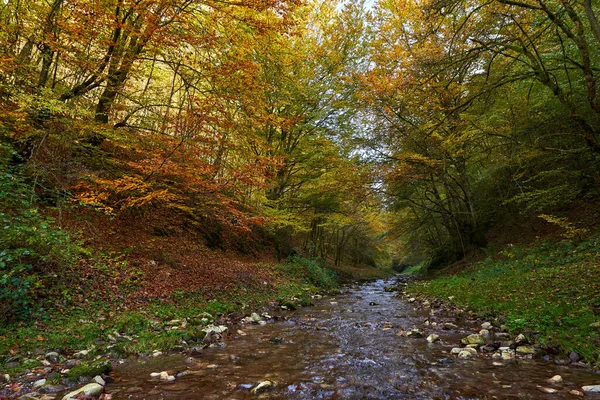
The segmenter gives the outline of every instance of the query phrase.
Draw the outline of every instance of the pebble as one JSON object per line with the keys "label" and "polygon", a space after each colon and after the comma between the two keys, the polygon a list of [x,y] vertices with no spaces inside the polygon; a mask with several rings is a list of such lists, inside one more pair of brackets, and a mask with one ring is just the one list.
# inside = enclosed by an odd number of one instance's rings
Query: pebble
{"label": "pebble", "polygon": [[430,334],[427,338],[427,342],[432,343],[433,343],[440,340],[440,339],[439,335],[434,334]]}
{"label": "pebble", "polygon": [[106,384],[105,380],[100,376],[95,376],[93,379],[95,382],[102,386],[105,386]]}
{"label": "pebble", "polygon": [[557,390],[552,388],[542,387],[543,386],[538,386],[537,389],[545,393],[552,394],[557,392]]}
{"label": "pebble", "polygon": [[563,378],[559,375],[556,375],[548,379],[548,382],[553,383],[559,383],[563,382]]}
{"label": "pebble", "polygon": [[253,393],[257,393],[260,391],[273,387],[274,383],[268,380],[267,380],[259,383],[257,383],[259,384],[250,391]]}
{"label": "pebble", "polygon": [[40,387],[46,384],[46,379],[42,379],[38,380],[33,383],[33,387],[35,388]]}

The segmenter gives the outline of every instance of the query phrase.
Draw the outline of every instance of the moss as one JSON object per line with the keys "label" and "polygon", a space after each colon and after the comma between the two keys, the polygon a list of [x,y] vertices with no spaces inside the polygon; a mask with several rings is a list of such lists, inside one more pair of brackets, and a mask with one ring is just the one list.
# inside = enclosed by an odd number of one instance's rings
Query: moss
{"label": "moss", "polygon": [[92,378],[95,376],[109,373],[113,369],[112,364],[110,360],[103,359],[89,362],[84,362],[79,365],[74,367],[68,372],[67,377],[72,380],[79,380]]}

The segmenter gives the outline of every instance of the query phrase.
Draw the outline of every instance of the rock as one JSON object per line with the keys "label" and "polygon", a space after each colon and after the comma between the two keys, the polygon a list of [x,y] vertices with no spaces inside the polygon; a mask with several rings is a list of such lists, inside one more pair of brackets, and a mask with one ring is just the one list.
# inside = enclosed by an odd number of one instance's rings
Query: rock
{"label": "rock", "polygon": [[45,385],[39,389],[39,393],[46,394],[53,394],[63,392],[68,389],[66,388],[68,387],[61,385]]}
{"label": "rock", "polygon": [[473,357],[475,355],[470,352],[465,350],[464,350],[459,353],[458,354],[458,358],[461,359],[468,359]]}
{"label": "rock", "polygon": [[82,362],[80,361],[70,359],[72,360],[68,360],[63,364],[64,368],[66,368],[70,369],[80,364]]}
{"label": "rock", "polygon": [[9,374],[2,374],[4,375],[0,375],[0,383],[9,383],[11,378]]}
{"label": "rock", "polygon": [[33,392],[34,393],[29,393],[22,396],[18,397],[19,400],[41,400],[39,399],[41,398],[37,397],[37,393]]}
{"label": "rock", "polygon": [[458,329],[458,326],[452,323],[444,323],[443,326],[443,328],[447,330],[451,330]]}
{"label": "rock", "polygon": [[257,313],[256,313],[252,313],[250,317],[253,320],[251,321],[257,323],[263,320],[262,319]]}
{"label": "rock", "polygon": [[535,353],[535,349],[534,346],[529,345],[525,345],[523,346],[519,346],[516,348],[516,352],[522,354],[533,354]]}
{"label": "rock", "polygon": [[274,386],[273,382],[272,382],[268,380],[260,382],[257,386],[255,386],[252,390],[251,388],[251,393],[257,393],[261,391],[265,390]]}
{"label": "rock", "polygon": [[600,321],[592,323],[589,326],[590,328],[600,330]]}
{"label": "rock", "polygon": [[73,354],[73,357],[79,359],[84,358],[88,356],[90,352],[90,350],[82,350]]}
{"label": "rock", "polygon": [[411,330],[405,335],[408,337],[418,338],[422,338],[423,336],[423,334],[419,329],[415,328]]}
{"label": "rock", "polygon": [[112,361],[105,359],[101,359],[96,361],[88,362],[82,362],[81,364],[74,367],[67,372],[68,378],[75,380],[82,378],[92,379],[94,376],[106,374],[112,370]]}
{"label": "rock", "polygon": [[93,378],[93,379],[95,382],[102,386],[106,386],[106,381],[100,376],[98,375]]}
{"label": "rock", "polygon": [[487,346],[482,346],[481,349],[482,352],[491,353],[495,351],[496,349],[496,347],[489,345],[485,345]]}
{"label": "rock", "polygon": [[523,334],[519,334],[514,340],[514,342],[518,345],[527,344],[529,343],[527,339]]}
{"label": "rock", "polygon": [[[212,333],[222,334],[228,331],[228,329],[226,326],[222,325],[214,326],[216,325],[210,325],[202,329],[202,330],[205,334]],[[260,316],[256,315],[258,314],[252,314],[258,316],[260,322]]]}
{"label": "rock", "polygon": [[501,354],[501,358],[505,360],[509,360],[515,358],[515,355],[514,351],[510,350],[506,350],[508,351],[502,351]]}
{"label": "rock", "polygon": [[485,339],[482,335],[478,334],[472,334],[462,339],[461,342],[466,345],[475,344],[481,345],[485,344]]}
{"label": "rock", "polygon": [[572,395],[582,397],[584,396],[584,393],[580,391],[576,390],[571,390],[568,392]]}
{"label": "rock", "polygon": [[35,381],[33,384],[33,388],[37,388],[42,386],[46,384],[46,379],[42,379]]}
{"label": "rock", "polygon": [[162,371],[163,372],[160,372],[158,377],[161,380],[170,382],[175,380],[175,377],[171,375],[166,371]]}
{"label": "rock", "polygon": [[450,353],[454,355],[456,355],[460,353],[460,352],[464,350],[461,348],[452,348]]}
{"label": "rock", "polygon": [[413,303],[416,302],[416,298],[412,297],[407,300],[409,303]]}
{"label": "rock", "polygon": [[539,386],[537,386],[537,389],[542,392],[550,394],[556,393],[557,391],[556,389]]}
{"label": "rock", "polygon": [[490,333],[489,330],[485,329],[481,329],[479,332],[480,335],[485,337],[489,336]]}
{"label": "rock", "polygon": [[237,334],[241,336],[245,336],[247,335],[244,331],[240,330],[237,330]]}
{"label": "rock", "polygon": [[55,364],[59,362],[59,354],[56,352],[50,352],[45,355],[45,360],[53,364]]}
{"label": "rock", "polygon": [[581,360],[582,358],[579,354],[575,352],[571,352],[569,355],[569,359],[574,362],[577,362]]}
{"label": "rock", "polygon": [[154,372],[149,375],[154,378],[160,377],[161,373],[159,372]]}
{"label": "rock", "polygon": [[102,394],[104,389],[102,386],[97,383],[89,383],[81,388],[69,393],[62,398],[62,400],[74,400],[81,396],[80,395],[94,396],[98,396]]}
{"label": "rock", "polygon": [[587,386],[583,386],[582,388],[584,392],[593,393],[600,393],[600,385],[589,385]]}
{"label": "rock", "polygon": [[554,383],[555,384],[563,382],[563,378],[559,375],[556,375],[548,379],[549,384],[550,383]]}
{"label": "rock", "polygon": [[436,342],[440,340],[439,335],[434,334],[430,334],[427,338],[426,340],[430,343],[432,343]]}
{"label": "rock", "polygon": [[484,322],[481,326],[481,328],[489,331],[490,330],[493,328],[492,324],[489,322]]}

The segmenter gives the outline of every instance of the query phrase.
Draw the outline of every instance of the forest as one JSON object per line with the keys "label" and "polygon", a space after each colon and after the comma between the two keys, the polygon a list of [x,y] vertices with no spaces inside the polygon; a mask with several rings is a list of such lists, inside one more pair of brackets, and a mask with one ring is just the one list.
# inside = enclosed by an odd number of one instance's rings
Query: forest
{"label": "forest", "polygon": [[[54,320],[93,313],[116,319],[158,304],[164,319],[178,312],[164,310],[194,297],[202,307],[217,302],[216,312],[231,312],[239,307],[239,297],[255,291],[257,302],[308,291],[304,285],[333,288],[338,280],[374,277],[405,270],[445,276],[473,273],[500,258],[511,259],[511,248],[529,248],[538,258],[526,270],[585,263],[584,303],[573,306],[586,312],[586,325],[599,318],[598,227],[600,216],[600,5],[594,0],[224,0],[3,0],[0,4],[0,334],[0,357],[36,346],[36,338],[69,346],[80,345],[47,333]],[[422,290],[448,297],[447,286]],[[596,349],[584,355],[600,363]],[[512,270],[508,261],[492,268]]]}

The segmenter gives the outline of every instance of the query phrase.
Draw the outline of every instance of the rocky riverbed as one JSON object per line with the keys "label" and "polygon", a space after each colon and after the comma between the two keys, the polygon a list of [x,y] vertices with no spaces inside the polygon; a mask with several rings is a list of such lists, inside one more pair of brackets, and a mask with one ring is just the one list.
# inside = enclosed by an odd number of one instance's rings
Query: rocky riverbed
{"label": "rocky riverbed", "polygon": [[[509,334],[498,321],[482,321],[471,318],[467,312],[455,309],[440,302],[414,298],[402,292],[403,283],[382,280],[359,286],[346,287],[341,294],[314,299],[314,306],[295,309],[295,304],[283,304],[283,308],[265,310],[235,319],[224,319],[198,325],[200,339],[189,341],[177,351],[166,354],[156,352],[127,360],[97,360],[97,369],[88,371],[80,385],[67,387],[70,366],[77,369],[78,359],[74,355],[44,354],[45,369],[38,369],[4,383],[3,396],[10,397],[11,385],[20,385],[20,395],[27,391],[24,398],[45,400],[82,397],[74,391],[86,388],[89,398],[116,399],[239,399],[252,398],[345,399],[349,398],[450,399],[543,399],[600,398],[600,375],[581,362],[577,354],[561,355],[551,348],[535,344],[533,338],[520,334]],[[194,321],[170,321],[172,329],[181,329]],[[117,342],[134,338],[112,337]]]}

